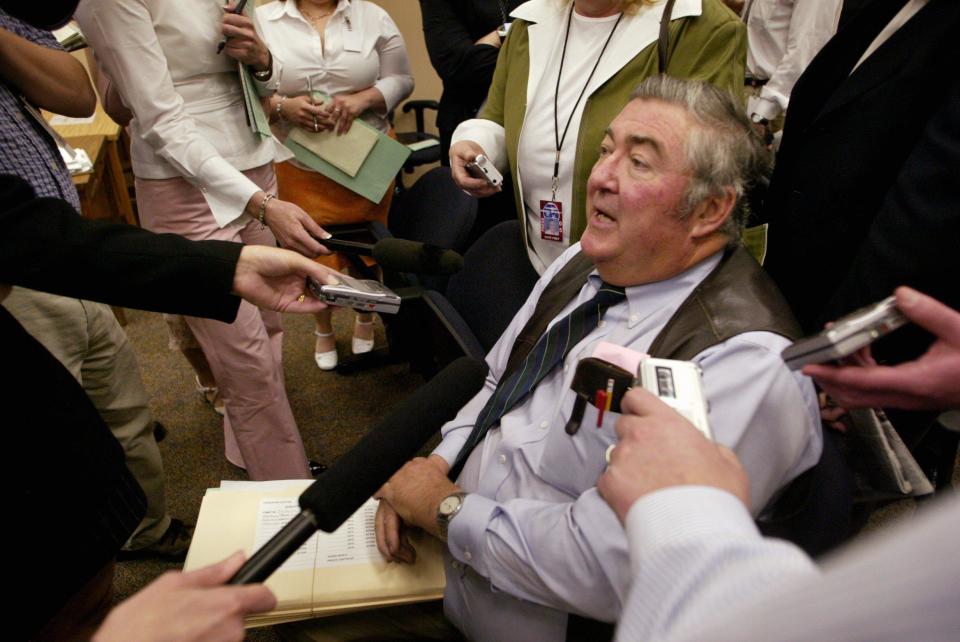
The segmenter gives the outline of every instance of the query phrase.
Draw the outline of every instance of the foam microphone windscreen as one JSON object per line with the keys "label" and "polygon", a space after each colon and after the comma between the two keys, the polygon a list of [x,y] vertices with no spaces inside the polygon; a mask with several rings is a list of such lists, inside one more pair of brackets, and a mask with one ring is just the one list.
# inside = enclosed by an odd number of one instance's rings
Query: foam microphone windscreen
{"label": "foam microphone windscreen", "polygon": [[448,421],[472,398],[478,393],[484,383],[487,371],[486,363],[478,360],[462,357],[447,367],[409,397],[395,406],[380,423],[364,436],[356,446],[338,460],[312,485],[300,497],[300,507],[313,512],[318,528],[327,532],[333,532],[369,498]]}
{"label": "foam microphone windscreen", "polygon": [[440,275],[451,275],[459,272],[463,265],[463,259],[458,253],[433,245],[397,238],[385,238],[377,242],[373,248],[373,256],[376,261],[385,268],[393,271]]}

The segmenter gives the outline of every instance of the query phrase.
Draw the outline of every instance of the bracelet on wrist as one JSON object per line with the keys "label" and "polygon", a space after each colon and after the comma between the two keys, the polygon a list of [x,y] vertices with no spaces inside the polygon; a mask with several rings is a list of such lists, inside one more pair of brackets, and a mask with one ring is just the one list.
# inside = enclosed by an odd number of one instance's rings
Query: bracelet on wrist
{"label": "bracelet on wrist", "polygon": [[277,122],[281,122],[285,121],[282,111],[282,105],[287,96],[280,96],[279,102],[277,104],[275,109],[277,120]]}
{"label": "bracelet on wrist", "polygon": [[259,205],[257,219],[260,225],[260,229],[264,229],[266,227],[265,216],[267,205],[269,201],[276,198],[275,194],[271,194],[267,193]]}

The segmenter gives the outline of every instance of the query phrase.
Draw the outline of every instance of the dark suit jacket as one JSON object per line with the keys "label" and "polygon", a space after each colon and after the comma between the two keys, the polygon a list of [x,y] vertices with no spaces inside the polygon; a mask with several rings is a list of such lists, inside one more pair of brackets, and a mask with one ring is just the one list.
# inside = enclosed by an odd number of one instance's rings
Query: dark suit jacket
{"label": "dark suit jacket", "polygon": [[[889,295],[898,284],[910,284],[956,307],[960,306],[960,290],[954,283],[960,259],[960,75],[955,69],[960,53],[960,4],[952,0],[932,0],[855,71],[849,72],[872,40],[904,4],[905,0],[873,0],[856,13],[811,63],[792,91],[785,131],[762,217],[770,223],[767,267],[807,332],[818,330],[824,322]],[[902,359],[924,348],[922,337],[908,335],[890,354]]]}
{"label": "dark suit jacket", "polygon": [[[0,370],[0,401],[5,423],[4,463],[8,521],[14,525],[8,555],[13,558],[13,575],[5,580],[15,598],[10,610],[15,627],[14,639],[27,639],[118,551],[143,516],[146,502],[139,487],[124,465],[124,453],[75,379],[4,310],[0,307],[0,340],[5,367]],[[240,301],[229,293],[241,245],[222,242],[193,243],[175,235],[158,235],[125,225],[108,225],[83,220],[66,202],[49,198],[35,199],[31,188],[18,177],[1,176],[0,185],[0,282],[71,296],[145,309],[169,311],[232,321]]]}
{"label": "dark suit jacket", "polygon": [[[475,117],[487,94],[496,64],[499,50],[492,46],[474,44],[478,39],[488,34],[503,22],[499,0],[420,0],[425,40],[431,62],[443,82],[444,89],[440,102],[437,124],[441,139],[443,164],[447,164],[450,139],[459,122]],[[502,0],[502,6],[509,19],[509,13],[524,0]]]}

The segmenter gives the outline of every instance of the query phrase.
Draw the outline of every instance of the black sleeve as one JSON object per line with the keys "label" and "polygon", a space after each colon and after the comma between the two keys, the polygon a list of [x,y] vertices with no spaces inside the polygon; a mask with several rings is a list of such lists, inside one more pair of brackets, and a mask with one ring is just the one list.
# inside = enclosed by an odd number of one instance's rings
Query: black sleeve
{"label": "black sleeve", "polygon": [[872,223],[865,241],[857,251],[852,265],[828,305],[824,316],[857,308],[888,296],[897,285],[908,285],[933,296],[954,308],[960,307],[960,290],[955,283],[960,269],[960,183],[957,169],[960,165],[960,80],[954,79],[942,107],[931,118],[907,159]]}
{"label": "black sleeve", "polygon": [[26,182],[15,176],[0,176],[0,283],[14,285],[126,307],[213,318],[229,322],[235,318],[240,299],[230,293],[241,244],[218,241],[193,242],[173,234],[155,234],[136,227],[85,220],[66,202],[52,198],[37,198]]}
{"label": "black sleeve", "polygon": [[492,46],[475,44],[475,40],[492,30],[496,25],[492,25],[476,38],[472,36],[469,26],[464,24],[461,18],[453,9],[453,2],[462,2],[466,0],[420,0],[425,40],[431,63],[443,81],[445,88],[452,87],[462,88],[481,87],[485,89],[489,86],[496,63],[499,49]]}

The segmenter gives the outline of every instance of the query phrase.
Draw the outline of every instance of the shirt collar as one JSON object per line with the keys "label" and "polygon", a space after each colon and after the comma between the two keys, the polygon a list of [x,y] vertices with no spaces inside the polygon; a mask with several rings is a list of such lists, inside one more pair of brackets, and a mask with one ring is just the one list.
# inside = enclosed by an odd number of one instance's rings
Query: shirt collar
{"label": "shirt collar", "polygon": [[[557,2],[557,0],[530,0],[516,7],[510,14],[511,18],[521,19],[531,23],[538,23],[548,21],[563,20],[569,9],[569,2]],[[672,20],[684,17],[701,15],[702,0],[677,0],[670,16]],[[653,6],[649,5],[641,5],[639,14],[646,13],[655,7],[657,19],[663,14],[661,5],[665,5],[665,0],[656,0]]]}
{"label": "shirt collar", "polygon": [[[265,16],[267,20],[275,21],[284,17],[293,18],[306,21],[306,19],[301,12],[297,3],[295,0],[287,0],[283,2],[276,0]],[[350,16],[351,0],[339,0],[332,16],[342,13],[349,17]]]}
{"label": "shirt collar", "polygon": [[[632,328],[655,312],[667,306],[686,299],[717,265],[725,252],[719,251],[679,274],[665,280],[625,288],[629,310],[627,327]],[[595,269],[587,276],[593,288],[598,288],[603,281]]]}

